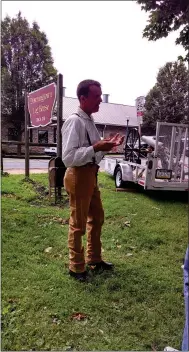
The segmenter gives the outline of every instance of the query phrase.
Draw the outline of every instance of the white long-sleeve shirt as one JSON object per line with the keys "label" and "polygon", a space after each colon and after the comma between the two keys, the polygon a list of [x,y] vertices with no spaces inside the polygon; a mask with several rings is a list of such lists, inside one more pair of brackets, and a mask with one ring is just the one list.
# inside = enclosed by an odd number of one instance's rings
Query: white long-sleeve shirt
{"label": "white long-sleeve shirt", "polygon": [[[91,162],[95,159],[96,164],[99,164],[103,157],[105,153],[103,152],[99,152],[95,153],[92,145],[94,144],[101,139],[98,131],[95,125],[94,120],[92,116],[89,117],[80,107],[74,115],[74,113],[69,117],[65,121],[62,128],[62,159],[66,167],[76,167],[84,165]],[[89,136],[92,146],[89,143],[87,136],[87,131]],[[80,116],[75,115],[77,114]]]}

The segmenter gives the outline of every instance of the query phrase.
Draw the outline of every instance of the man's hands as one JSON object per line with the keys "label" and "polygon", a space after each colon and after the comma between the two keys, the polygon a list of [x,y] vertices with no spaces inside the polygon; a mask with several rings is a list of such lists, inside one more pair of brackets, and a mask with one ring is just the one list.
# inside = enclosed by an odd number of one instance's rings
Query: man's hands
{"label": "man's hands", "polygon": [[113,138],[110,139],[110,141],[115,143],[115,146],[118,146],[122,144],[124,140],[124,136],[120,136],[120,134],[116,134]]}
{"label": "man's hands", "polygon": [[114,137],[107,139],[102,140],[94,144],[93,147],[95,152],[104,151],[109,151],[116,147],[122,144],[124,139],[124,136],[120,136],[119,134],[116,134]]}

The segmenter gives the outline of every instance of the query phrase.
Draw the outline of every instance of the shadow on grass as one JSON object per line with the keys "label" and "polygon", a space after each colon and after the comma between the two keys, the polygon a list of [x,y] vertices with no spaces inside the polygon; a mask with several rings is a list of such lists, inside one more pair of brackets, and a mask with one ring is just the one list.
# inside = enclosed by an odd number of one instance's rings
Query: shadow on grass
{"label": "shadow on grass", "polygon": [[[146,190],[141,186],[132,182],[126,182],[125,185],[124,189],[125,188],[130,192],[137,192],[141,194],[143,194],[152,199],[160,201],[177,202],[188,203],[189,199],[189,195],[188,191],[167,191],[156,189],[158,190]],[[110,175],[106,174],[105,178],[110,182],[114,183],[114,178]],[[116,190],[115,185],[113,184],[112,183],[111,187],[112,191],[114,186],[115,192]],[[103,188],[103,183],[99,185]]]}
{"label": "shadow on grass", "polygon": [[188,192],[180,191],[159,191],[161,192],[155,191],[143,191],[147,196],[155,200],[161,201],[164,202],[164,201],[169,202],[171,203],[176,202],[188,203]]}

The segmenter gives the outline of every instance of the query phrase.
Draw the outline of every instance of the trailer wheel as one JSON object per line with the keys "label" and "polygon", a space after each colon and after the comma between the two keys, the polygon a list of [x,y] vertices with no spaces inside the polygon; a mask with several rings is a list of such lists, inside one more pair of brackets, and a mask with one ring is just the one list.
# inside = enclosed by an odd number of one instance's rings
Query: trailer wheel
{"label": "trailer wheel", "polygon": [[125,185],[125,183],[122,178],[122,172],[121,167],[117,167],[117,169],[115,171],[115,176],[114,174],[115,180],[115,184],[116,188],[123,188]]}

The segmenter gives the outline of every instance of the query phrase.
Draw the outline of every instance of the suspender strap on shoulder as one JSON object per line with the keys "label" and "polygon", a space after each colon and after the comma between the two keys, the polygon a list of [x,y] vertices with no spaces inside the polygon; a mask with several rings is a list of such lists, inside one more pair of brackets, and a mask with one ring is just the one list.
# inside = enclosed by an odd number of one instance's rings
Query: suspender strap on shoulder
{"label": "suspender strap on shoulder", "polygon": [[[87,139],[90,146],[92,146],[92,145],[89,135],[88,131],[86,130]],[[93,160],[93,164],[95,164],[95,160],[96,162],[95,157],[93,157],[92,160]],[[75,116],[76,114],[79,118],[80,117],[79,114],[75,113]]]}

